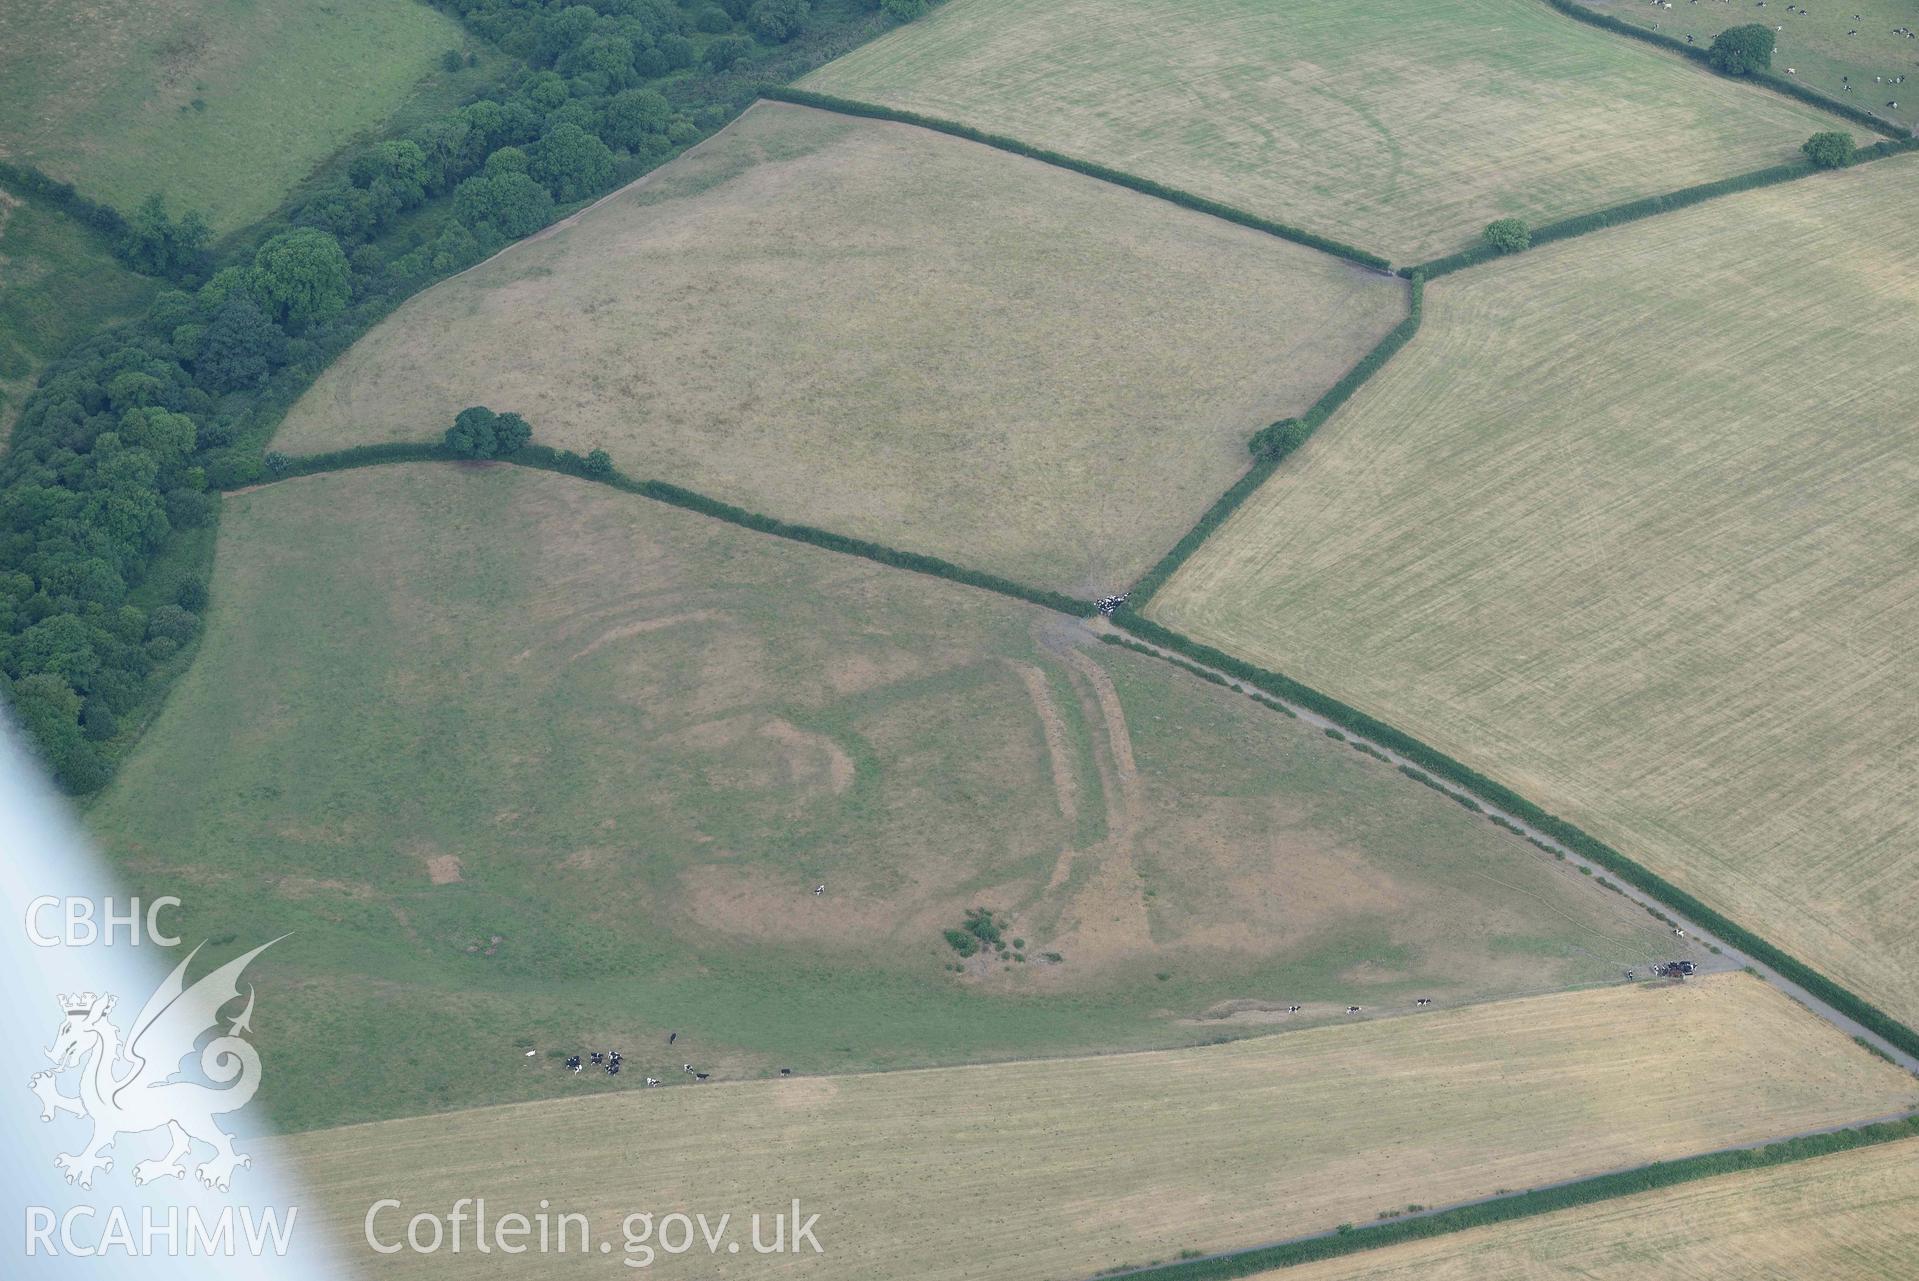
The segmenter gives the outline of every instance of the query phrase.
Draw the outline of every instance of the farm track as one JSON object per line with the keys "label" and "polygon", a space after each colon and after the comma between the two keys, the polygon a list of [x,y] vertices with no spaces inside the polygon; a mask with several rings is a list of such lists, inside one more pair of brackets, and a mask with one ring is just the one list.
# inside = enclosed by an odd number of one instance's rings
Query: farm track
{"label": "farm track", "polygon": [[[1755,973],[1814,1014],[1850,1036],[1863,1041],[1906,1070],[1919,1076],[1919,1058],[1900,1049],[1795,983],[1709,931],[1661,901],[1630,886],[1607,878],[1630,902],[1665,913],[1690,937],[1714,949],[1735,965]],[[1461,787],[1432,776],[1408,758],[1305,707],[1265,693],[1261,697],[1283,704],[1303,722],[1321,729],[1335,729],[1352,742],[1362,744],[1396,766],[1417,769],[1448,796],[1473,800],[1489,816],[1503,820],[1529,839],[1563,856],[1567,863],[1596,877],[1605,877],[1605,869],[1516,816]],[[1219,671],[1151,644],[1102,619],[1085,625],[1090,634],[1126,635],[1129,643],[1145,647],[1160,658],[1205,670],[1225,682],[1227,687],[1242,694],[1252,694],[1243,683]]]}

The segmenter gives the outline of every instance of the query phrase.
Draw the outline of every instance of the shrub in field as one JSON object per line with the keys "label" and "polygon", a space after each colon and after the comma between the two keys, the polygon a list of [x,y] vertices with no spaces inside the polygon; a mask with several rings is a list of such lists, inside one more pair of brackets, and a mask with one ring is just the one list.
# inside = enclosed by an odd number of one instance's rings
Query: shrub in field
{"label": "shrub in field", "polygon": [[1485,227],[1483,234],[1486,243],[1500,253],[1513,253],[1522,251],[1531,246],[1531,234],[1528,225],[1521,219],[1508,217],[1496,220]]}
{"label": "shrub in field", "polygon": [[1752,23],[1726,29],[1714,38],[1706,53],[1710,65],[1725,74],[1740,76],[1769,69],[1776,44],[1776,34],[1772,28],[1763,24]]}
{"label": "shrub in field", "polygon": [[1843,131],[1824,131],[1811,135],[1800,149],[1814,165],[1823,169],[1835,169],[1851,164],[1855,149],[1851,136]]}

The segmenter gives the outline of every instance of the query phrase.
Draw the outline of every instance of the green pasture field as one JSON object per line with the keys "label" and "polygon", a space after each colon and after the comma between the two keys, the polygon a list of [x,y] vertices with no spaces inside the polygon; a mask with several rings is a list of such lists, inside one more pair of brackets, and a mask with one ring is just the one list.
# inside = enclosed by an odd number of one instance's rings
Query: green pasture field
{"label": "green pasture field", "polygon": [[[1844,0],[1836,4],[1813,3],[1803,14],[1792,0],[1772,0],[1761,10],[1750,0],[1677,0],[1670,10],[1638,0],[1579,0],[1592,10],[1682,40],[1690,34],[1699,47],[1709,46],[1714,35],[1730,27],[1755,21],[1778,28],[1772,70],[1847,103],[1909,128],[1919,126],[1919,37],[1896,34],[1900,29],[1919,32],[1919,5],[1910,0]],[[1891,83],[1899,76],[1906,76],[1905,84]]]}
{"label": "green pasture field", "polygon": [[1421,334],[1222,527],[1152,603],[1155,619],[1337,696],[1410,732],[1572,821],[1906,1022],[1919,1019],[1919,816],[1911,801],[1919,733],[1919,560],[1919,386],[1911,372],[1919,331],[1919,160],[1903,158],[1742,195],[1479,267],[1428,286]]}
{"label": "green pasture field", "polygon": [[950,119],[1154,179],[1410,263],[1462,248],[1497,216],[1546,221],[1785,161],[1809,134],[1842,125],[1818,110],[1720,78],[1636,42],[1586,27],[1533,0],[1385,0],[1364,4],[1316,0],[952,0],[926,17],[856,50],[800,81],[802,87]]}
{"label": "green pasture field", "polygon": [[419,96],[456,101],[487,67],[447,74],[438,65],[444,51],[471,43],[457,21],[416,0],[89,0],[82,4],[10,3],[0,7],[0,157],[31,163],[96,199],[128,211],[154,191],[165,195],[174,214],[199,208],[219,232],[245,225],[272,211],[291,188],[360,132],[374,129]]}
{"label": "green pasture field", "polygon": [[0,188],[0,446],[42,366],[71,346],[113,323],[140,315],[158,287],[157,283],[120,267],[101,237],[38,200]]}
{"label": "green pasture field", "polygon": [[414,1212],[445,1213],[457,1197],[485,1197],[490,1215],[534,1210],[541,1199],[581,1215],[620,1252],[620,1218],[637,1208],[683,1207],[745,1219],[798,1200],[818,1218],[822,1254],[654,1257],[682,1275],[883,1281],[1092,1276],[1110,1268],[1263,1243],[1422,1204],[1442,1204],[1888,1113],[1919,1101],[1919,1082],[1866,1054],[1762,983],[1731,973],[1681,987],[1624,985],[1216,1046],[1043,1062],[685,1087],[478,1110],[304,1134],[287,1145],[314,1190],[314,1228],[376,1278],[607,1276],[607,1256],[580,1250],[519,1258],[462,1253],[372,1255],[364,1233],[368,1207],[382,1197],[400,1201],[375,1226],[390,1241]]}
{"label": "green pasture field", "polygon": [[1822,1281],[1907,1281],[1919,1256],[1919,1142],[1908,1141],[1711,1179],[1535,1218],[1267,1273],[1267,1281],[1534,1281],[1543,1277],[1603,1281],[1693,1281],[1697,1278],[1818,1278]]}
{"label": "green pasture field", "polygon": [[[1082,623],[988,594],[749,532],[574,479],[502,465],[412,464],[288,481],[228,498],[200,655],[88,821],[130,889],[184,898],[183,934],[221,956],[293,930],[267,957],[259,1029],[276,1118],[295,1128],[619,1086],[691,1059],[719,1078],[956,1062],[1198,1042],[1384,1012],[1612,982],[1675,945],[1650,916],[1441,796],[1280,714],[1151,659],[1094,642]],[[962,958],[941,936],[975,906],[997,911],[1008,950]],[[623,1048],[636,1071],[616,1082],[559,1072],[561,1050]]]}
{"label": "green pasture field", "polygon": [[564,224],[408,301],[331,367],[289,414],[273,447],[299,453],[392,439],[438,439],[460,409],[478,403],[525,414],[543,444],[606,451],[626,473],[671,481],[771,515],[860,536],[1090,598],[1123,587],[1152,563],[1247,466],[1246,440],[1256,428],[1307,407],[1404,313],[1404,284],[1283,241],[1072,173],[918,128],[763,102],[712,140]]}

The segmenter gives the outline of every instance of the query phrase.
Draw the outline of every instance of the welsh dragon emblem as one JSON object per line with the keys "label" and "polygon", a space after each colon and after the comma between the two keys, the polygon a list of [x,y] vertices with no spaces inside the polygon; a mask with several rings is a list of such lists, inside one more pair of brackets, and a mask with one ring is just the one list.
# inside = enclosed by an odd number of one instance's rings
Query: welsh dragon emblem
{"label": "welsh dragon emblem", "polygon": [[[48,1055],[55,1067],[34,1074],[29,1084],[42,1103],[42,1121],[66,1111],[93,1121],[92,1135],[79,1151],[54,1158],[69,1183],[91,1189],[96,1173],[113,1170],[113,1160],[105,1155],[120,1137],[166,1128],[170,1146],[162,1158],[135,1163],[131,1173],[139,1185],[163,1178],[186,1178],[196,1143],[212,1146],[215,1155],[192,1171],[205,1186],[226,1192],[235,1168],[251,1165],[251,1158],[234,1150],[232,1138],[213,1119],[243,1108],[257,1092],[261,1068],[257,1050],[240,1034],[249,1031],[255,996],[249,984],[244,1008],[219,1035],[221,1009],[240,997],[238,981],[246,966],[277,939],[252,950],[186,986],[184,976],[199,947],[179,963],[142,1008],[125,1040],[109,1016],[117,1003],[112,995],[86,992],[60,997],[64,1019]],[[199,1070],[213,1085],[178,1078],[186,1060],[208,1030],[217,1034],[198,1051]],[[78,1072],[78,1095],[60,1093],[55,1079],[68,1071]]]}

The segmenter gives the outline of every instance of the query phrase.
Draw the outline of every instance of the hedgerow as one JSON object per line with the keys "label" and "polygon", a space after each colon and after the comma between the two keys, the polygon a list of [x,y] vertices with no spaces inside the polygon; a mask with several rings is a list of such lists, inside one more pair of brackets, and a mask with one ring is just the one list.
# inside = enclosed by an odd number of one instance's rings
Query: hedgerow
{"label": "hedgerow", "polygon": [[763,88],[765,98],[857,116],[908,124],[954,136],[1093,177],[1352,261],[1382,271],[1391,269],[1388,259],[1351,245],[1263,217],[1190,192],[1093,162],[1038,147],[1007,136],[989,133],[963,124],[907,111],[787,86]]}
{"label": "hedgerow", "polygon": [[1126,609],[1136,613],[1219,526],[1271,475],[1281,462],[1300,445],[1417,333],[1422,320],[1424,275],[1413,273],[1408,294],[1408,314],[1333,386],[1298,418],[1282,420],[1254,434],[1248,445],[1256,460],[1251,468],[1209,508],[1179,542],[1132,587]]}
{"label": "hedgerow", "polygon": [[1486,776],[1404,732],[1315,689],[1220,651],[1137,615],[1130,600],[1114,618],[1117,624],[1158,646],[1176,652],[1317,713],[1363,735],[1510,814],[1699,924],[1907,1053],[1919,1055],[1919,1033],[1625,855]]}
{"label": "hedgerow", "polygon": [[127,229],[126,219],[117,210],[81,195],[71,183],[55,180],[34,166],[0,159],[0,185],[25,195],[35,196],[87,226],[110,237],[121,236]]}
{"label": "hedgerow", "polygon": [[[959,565],[943,559],[768,516],[663,481],[633,478],[568,450],[530,443],[510,455],[492,461],[571,475],[760,532],[987,590],[1074,616],[1089,617],[1096,607],[1089,602]],[[467,461],[456,456],[444,443],[400,442],[361,446],[320,454],[268,459],[260,474],[268,479],[288,478],[390,463]]]}
{"label": "hedgerow", "polygon": [[[1532,230],[1531,243],[1533,247],[1672,211],[1727,194],[1792,181],[1820,171],[1808,160],[1798,160],[1732,177],[1638,199],[1538,227]],[[1430,280],[1505,255],[1492,245],[1483,243],[1405,270],[1406,275],[1416,271]],[[1876,149],[1869,148],[1857,153],[1862,157]]]}
{"label": "hedgerow", "polygon": [[1778,1142],[1755,1148],[1678,1159],[1489,1200],[1418,1217],[1398,1218],[1361,1227],[1343,1225],[1336,1232],[1295,1242],[1210,1258],[1132,1271],[1124,1275],[1144,1281],[1218,1281],[1568,1209],[1587,1204],[1670,1187],[1711,1177],[1787,1164],[1834,1153],[1919,1137],[1919,1114],[1904,1119]]}
{"label": "hedgerow", "polygon": [[[1842,101],[1832,98],[1796,81],[1760,69],[1733,78],[1762,84],[1775,91],[1820,108],[1893,138],[1913,137],[1910,131]],[[1705,49],[1590,9],[1574,0],[1543,0],[1546,4],[1568,17],[1589,25],[1647,43],[1680,55],[1708,69],[1713,69]]]}

